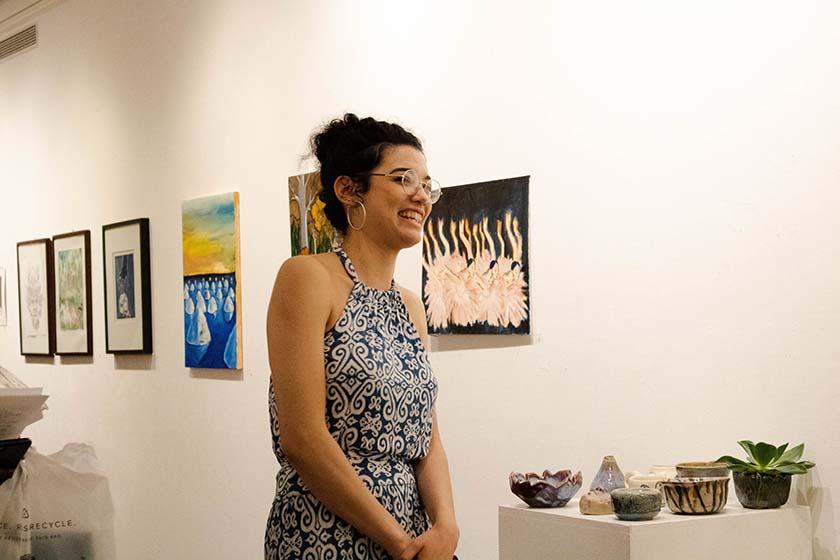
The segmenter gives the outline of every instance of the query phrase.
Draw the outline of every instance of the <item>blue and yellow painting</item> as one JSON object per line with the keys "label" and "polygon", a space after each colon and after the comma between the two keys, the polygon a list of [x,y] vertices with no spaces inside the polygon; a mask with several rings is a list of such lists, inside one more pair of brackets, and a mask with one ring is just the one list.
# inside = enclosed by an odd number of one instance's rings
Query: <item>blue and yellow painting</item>
{"label": "blue and yellow painting", "polygon": [[237,192],[196,199],[183,203],[182,213],[184,282],[183,286],[185,361],[186,367],[203,368],[242,369],[239,264],[239,200]]}

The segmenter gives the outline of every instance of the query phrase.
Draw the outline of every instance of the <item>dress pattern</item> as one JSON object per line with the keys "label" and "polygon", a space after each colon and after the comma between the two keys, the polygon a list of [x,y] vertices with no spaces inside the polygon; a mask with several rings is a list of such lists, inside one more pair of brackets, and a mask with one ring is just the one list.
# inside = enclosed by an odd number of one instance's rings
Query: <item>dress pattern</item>
{"label": "dress pattern", "polygon": [[[324,336],[327,427],[367,487],[413,538],[429,529],[429,520],[419,495],[414,472],[414,463],[426,455],[431,441],[432,413],[437,394],[437,385],[424,347],[393,280],[388,291],[371,288],[361,282],[342,247],[334,250],[354,284],[340,319]],[[269,411],[274,452],[280,465],[275,496],[268,519],[265,536],[265,560],[377,560],[390,558],[383,548],[331,512],[312,495],[284,454],[279,437],[274,387],[269,385]]]}

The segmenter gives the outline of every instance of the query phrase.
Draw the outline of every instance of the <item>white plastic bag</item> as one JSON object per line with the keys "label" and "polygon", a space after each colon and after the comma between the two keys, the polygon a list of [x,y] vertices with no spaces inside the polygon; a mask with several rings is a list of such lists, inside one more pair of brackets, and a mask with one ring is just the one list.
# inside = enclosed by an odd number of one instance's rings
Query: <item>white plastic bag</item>
{"label": "white plastic bag", "polygon": [[82,444],[67,444],[63,450],[50,456],[43,456],[30,448],[11,479],[0,485],[0,560],[113,560],[115,556],[113,528],[113,507],[107,478],[102,475],[92,447]]}

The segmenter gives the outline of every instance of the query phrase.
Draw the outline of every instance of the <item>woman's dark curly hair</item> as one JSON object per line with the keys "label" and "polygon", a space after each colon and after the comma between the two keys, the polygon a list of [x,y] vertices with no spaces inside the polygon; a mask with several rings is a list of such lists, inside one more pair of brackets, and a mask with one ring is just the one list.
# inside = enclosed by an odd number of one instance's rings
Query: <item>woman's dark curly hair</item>
{"label": "woman's dark curly hair", "polygon": [[322,186],[319,197],[325,205],[324,211],[331,224],[343,235],[347,233],[348,223],[343,205],[336,195],[334,185],[336,178],[347,175],[355,180],[360,186],[359,192],[366,192],[369,187],[369,177],[360,175],[372,171],[381,161],[386,148],[397,145],[408,145],[422,151],[422,144],[416,136],[399,125],[383,121],[378,121],[370,117],[359,119],[354,113],[347,113],[340,119],[335,119],[314,133],[311,139],[311,152],[318,159],[320,166],[320,178]]}

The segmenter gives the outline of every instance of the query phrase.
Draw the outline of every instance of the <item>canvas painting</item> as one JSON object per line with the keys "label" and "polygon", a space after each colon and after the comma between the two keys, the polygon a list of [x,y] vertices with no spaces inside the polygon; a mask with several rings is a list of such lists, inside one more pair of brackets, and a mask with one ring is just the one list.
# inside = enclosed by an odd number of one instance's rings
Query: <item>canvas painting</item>
{"label": "canvas painting", "polygon": [[54,308],[54,286],[52,241],[47,238],[17,243],[20,344],[22,355],[30,355],[51,356],[55,351]]}
{"label": "canvas painting", "polygon": [[529,177],[522,177],[446,188],[440,201],[434,206],[424,228],[422,292],[430,334],[530,334],[530,312],[528,241],[528,209]]}
{"label": "canvas painting", "polygon": [[55,269],[56,309],[56,353],[72,355],[92,355],[92,324],[90,267],[90,232],[88,230],[53,236],[53,246]]}
{"label": "canvas painting", "polygon": [[105,314],[106,352],[114,354],[131,353],[152,353],[152,323],[149,218],[140,218],[102,226],[102,233]]}
{"label": "canvas painting", "polygon": [[289,203],[292,255],[322,253],[330,251],[336,245],[340,243],[341,237],[331,224],[324,213],[324,203],[317,197],[321,189],[320,176],[319,172],[313,172],[289,177]]}
{"label": "canvas painting", "polygon": [[183,243],[183,286],[185,361],[186,367],[207,368],[242,369],[241,293],[239,247],[239,198],[237,192],[220,195],[196,199],[184,203],[182,211]]}

